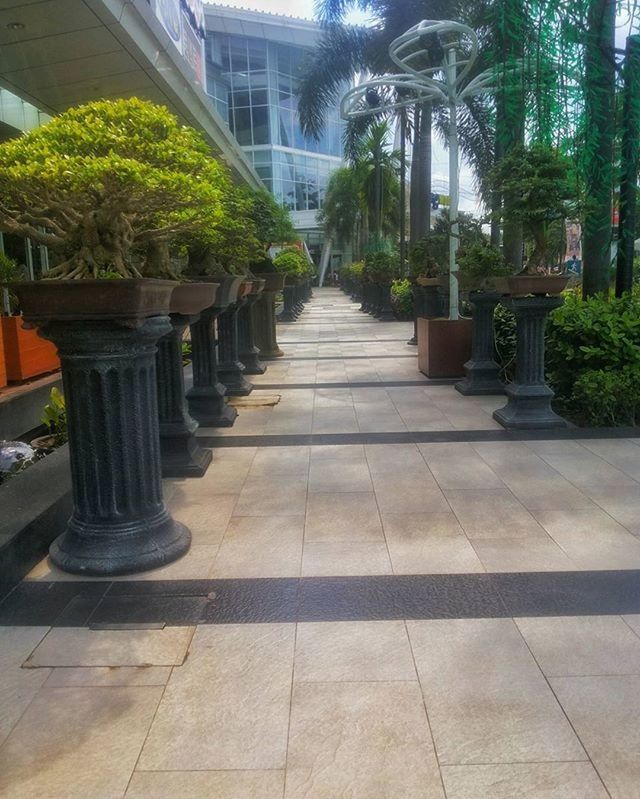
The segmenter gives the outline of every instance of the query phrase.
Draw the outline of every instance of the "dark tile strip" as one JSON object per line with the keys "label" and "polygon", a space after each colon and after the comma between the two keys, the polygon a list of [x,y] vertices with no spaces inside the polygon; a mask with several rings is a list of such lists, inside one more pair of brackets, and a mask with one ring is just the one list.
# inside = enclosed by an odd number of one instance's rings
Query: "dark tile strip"
{"label": "dark tile strip", "polygon": [[497,429],[485,430],[419,431],[376,433],[271,434],[257,435],[213,436],[203,433],[198,435],[199,443],[207,447],[255,447],[346,445],[432,443],[529,441],[534,440],[619,439],[636,437],[640,434],[638,428],[568,428],[557,430],[516,431]]}
{"label": "dark tile strip", "polygon": [[304,340],[297,341],[295,340],[285,340],[279,339],[278,342],[281,346],[292,345],[310,345],[334,343],[336,344],[351,343],[375,343],[379,344],[392,343],[406,343],[407,341],[406,337],[401,338],[385,339],[326,339]]}
{"label": "dark tile strip", "polygon": [[268,578],[262,579],[100,582],[23,582],[0,605],[0,625],[53,626],[173,625],[362,620],[492,618],[636,614],[640,612],[640,570],[613,571],[430,575],[308,578]]}
{"label": "dark tile strip", "polygon": [[254,383],[255,390],[313,389],[352,388],[379,388],[402,387],[422,387],[426,388],[432,386],[453,385],[459,380],[458,378],[448,379],[429,379],[425,378],[421,380],[395,381],[370,381],[336,382],[292,383]]}

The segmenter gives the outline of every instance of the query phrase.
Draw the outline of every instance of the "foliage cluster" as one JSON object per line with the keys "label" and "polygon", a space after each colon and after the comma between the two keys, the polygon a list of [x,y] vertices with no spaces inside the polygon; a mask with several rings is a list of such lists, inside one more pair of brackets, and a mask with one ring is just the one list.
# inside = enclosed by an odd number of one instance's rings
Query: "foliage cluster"
{"label": "foliage cluster", "polygon": [[486,287],[488,278],[506,276],[512,274],[512,269],[505,259],[500,249],[492,245],[487,241],[479,240],[464,248],[458,253],[457,262],[460,271],[472,284],[480,289]]}
{"label": "foliage cluster", "polygon": [[304,254],[296,248],[288,248],[281,251],[273,260],[273,264],[277,272],[285,274],[289,277],[302,278],[309,276],[312,270],[308,261]]}
{"label": "foliage cluster", "polygon": [[406,278],[394,280],[391,290],[392,306],[397,317],[401,321],[408,321],[413,319],[413,288],[410,280]]}
{"label": "foliage cluster", "polygon": [[41,419],[42,423],[47,427],[48,433],[54,437],[54,444],[57,448],[68,441],[68,430],[65,400],[64,396],[57,387],[51,389],[49,401],[44,407]]}
{"label": "foliage cluster", "polygon": [[377,283],[389,283],[400,276],[400,262],[397,254],[381,251],[368,253],[365,259],[364,264],[363,275],[367,280]]}

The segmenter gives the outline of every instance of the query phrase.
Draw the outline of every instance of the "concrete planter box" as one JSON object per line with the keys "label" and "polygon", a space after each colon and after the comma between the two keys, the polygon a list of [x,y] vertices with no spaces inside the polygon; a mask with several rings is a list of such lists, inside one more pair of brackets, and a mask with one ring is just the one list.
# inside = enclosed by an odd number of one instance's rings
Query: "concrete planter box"
{"label": "concrete planter box", "polygon": [[470,360],[472,343],[472,321],[465,319],[456,320],[440,319],[430,319],[418,318],[418,360],[419,370],[429,378],[445,378],[462,377],[464,373],[464,364]]}
{"label": "concrete planter box", "polygon": [[0,486],[0,505],[2,509],[0,520],[0,598],[10,590],[46,555],[50,545],[64,530],[73,509],[68,446],[65,445]]}

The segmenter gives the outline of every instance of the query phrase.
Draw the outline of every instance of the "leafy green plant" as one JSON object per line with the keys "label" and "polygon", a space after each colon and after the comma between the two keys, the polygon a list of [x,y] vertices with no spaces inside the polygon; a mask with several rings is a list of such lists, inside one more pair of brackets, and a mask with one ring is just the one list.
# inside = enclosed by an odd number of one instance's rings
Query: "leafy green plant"
{"label": "leafy green plant", "polygon": [[533,246],[523,272],[532,275],[546,273],[559,262],[562,250],[564,231],[563,221],[574,212],[576,190],[571,181],[571,164],[559,151],[541,144],[534,144],[529,147],[516,147],[492,171],[491,183],[495,192],[503,197],[503,206],[500,215],[504,221],[521,223],[526,241]]}
{"label": "leafy green plant", "polygon": [[191,341],[187,340],[183,340],[181,343],[182,361],[184,366],[186,366],[191,362],[192,354],[192,346]]}
{"label": "leafy green plant", "polygon": [[389,283],[400,276],[400,263],[397,255],[382,251],[369,253],[365,258],[363,272],[364,277],[373,282],[382,283]]}
{"label": "leafy green plant", "polygon": [[392,283],[391,294],[392,306],[397,317],[400,321],[413,320],[413,289],[410,280],[405,278],[396,280]]}
{"label": "leafy green plant", "polygon": [[591,370],[583,372],[575,382],[571,398],[571,405],[575,418],[582,424],[593,426],[636,426],[640,421],[640,364],[624,366],[620,371]]}
{"label": "leafy green plant", "polygon": [[227,169],[211,157],[210,148],[198,131],[183,125],[166,108],[135,98],[123,100],[97,101],[64,111],[42,127],[0,144],[0,231],[26,236],[49,248],[59,260],[46,278],[86,278],[114,272],[124,277],[141,277],[142,271],[136,263],[135,253],[150,251],[156,259],[144,273],[159,275],[168,269],[168,242],[180,232],[204,228],[224,216],[225,189],[232,185]]}
{"label": "leafy green plant", "polygon": [[60,446],[68,441],[68,432],[66,408],[64,396],[55,386],[51,389],[49,402],[45,405],[41,419],[42,423],[47,427],[49,434],[53,436],[55,446]]}
{"label": "leafy green plant", "polygon": [[[19,280],[22,276],[22,270],[14,259],[12,259],[4,253],[0,253],[0,286]],[[15,310],[17,305],[17,297],[9,289],[9,309],[12,314]],[[0,315],[2,315],[4,310],[4,305],[0,300]]]}
{"label": "leafy green plant", "polygon": [[422,238],[409,249],[409,275],[414,280],[419,277],[434,278],[447,273],[448,267],[448,236],[443,233],[431,233]]}
{"label": "leafy green plant", "polygon": [[276,271],[285,274],[290,277],[296,277],[301,278],[307,276],[310,272],[310,266],[306,258],[300,250],[296,249],[284,249],[274,258],[273,263]]}
{"label": "leafy green plant", "polygon": [[457,263],[461,274],[479,288],[485,288],[490,278],[512,275],[512,270],[505,260],[500,249],[485,241],[477,241],[458,252]]}

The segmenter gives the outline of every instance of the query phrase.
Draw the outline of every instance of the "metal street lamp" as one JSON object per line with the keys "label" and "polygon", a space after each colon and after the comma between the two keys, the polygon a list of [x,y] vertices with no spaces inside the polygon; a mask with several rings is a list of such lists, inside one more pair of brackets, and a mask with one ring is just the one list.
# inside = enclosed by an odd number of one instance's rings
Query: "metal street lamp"
{"label": "metal street lamp", "polygon": [[[373,115],[382,111],[399,110],[429,101],[448,105],[450,114],[449,141],[450,228],[449,241],[450,319],[455,320],[459,318],[456,259],[459,245],[459,146],[457,122],[457,108],[469,97],[496,89],[496,68],[488,69],[469,80],[468,77],[478,57],[479,45],[477,36],[473,30],[464,24],[453,21],[423,20],[390,43],[389,50],[390,59],[403,71],[397,74],[374,78],[350,89],[343,97],[341,103],[341,114],[344,119]],[[441,63],[432,65],[428,44],[434,36],[438,38],[444,54]],[[372,91],[386,99],[373,108],[367,100]],[[516,65],[512,70],[520,70],[522,66]]]}

